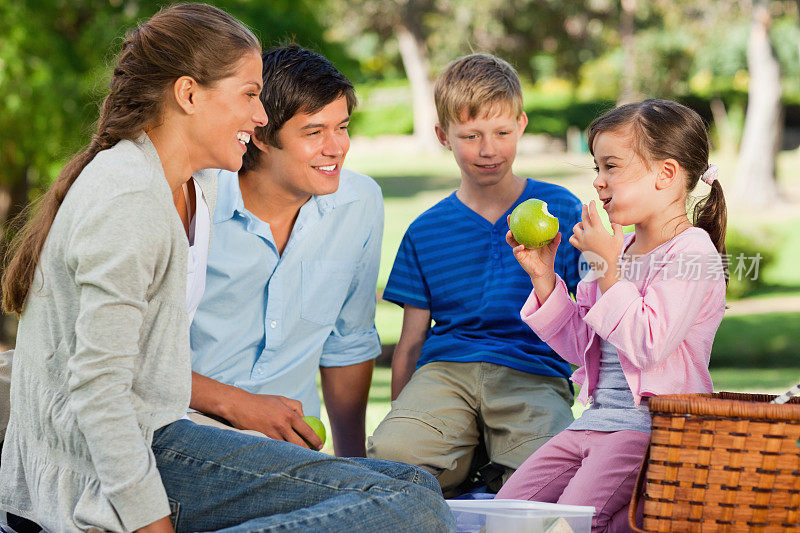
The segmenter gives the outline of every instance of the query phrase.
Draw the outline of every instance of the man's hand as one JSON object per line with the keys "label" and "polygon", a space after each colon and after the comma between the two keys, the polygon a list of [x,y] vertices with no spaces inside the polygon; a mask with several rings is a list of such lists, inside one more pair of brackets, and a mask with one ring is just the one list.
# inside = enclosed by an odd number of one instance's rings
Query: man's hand
{"label": "man's hand", "polygon": [[239,388],[219,382],[193,371],[190,407],[200,412],[217,416],[226,420],[238,429],[257,431],[273,439],[286,441],[308,448],[319,450],[322,446],[322,442],[310,426],[302,420],[303,414],[301,402],[281,396],[252,394]]}
{"label": "man's hand", "polygon": [[274,395],[252,394],[242,390],[236,396],[232,405],[227,409],[228,415],[226,419],[238,429],[255,430],[273,439],[286,441],[300,446],[317,450],[322,449],[323,443],[313,430],[302,418],[304,416],[301,402],[281,396]]}

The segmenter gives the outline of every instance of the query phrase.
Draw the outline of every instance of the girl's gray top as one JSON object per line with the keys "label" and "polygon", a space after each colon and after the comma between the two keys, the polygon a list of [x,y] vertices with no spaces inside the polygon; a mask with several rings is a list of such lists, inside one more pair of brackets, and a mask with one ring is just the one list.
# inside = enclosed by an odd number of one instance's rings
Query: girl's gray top
{"label": "girl's gray top", "polygon": [[593,403],[567,429],[574,430],[615,431],[630,430],[650,433],[651,423],[646,398],[644,398],[638,407],[634,405],[634,399],[629,385],[621,367],[617,350],[614,346],[605,339],[601,339],[601,357],[598,383],[593,393]]}
{"label": "girl's gray top", "polygon": [[[185,300],[188,242],[155,148],[144,133],[134,141],[124,140],[97,155],[73,183],[50,229],[19,326],[11,383],[11,414],[0,463],[0,509],[36,520],[47,531],[86,531],[92,527],[112,531],[132,531],[170,514],[170,507],[151,448],[153,431],[184,416],[190,399],[191,368]],[[199,173],[212,211],[215,197],[213,173]]]}

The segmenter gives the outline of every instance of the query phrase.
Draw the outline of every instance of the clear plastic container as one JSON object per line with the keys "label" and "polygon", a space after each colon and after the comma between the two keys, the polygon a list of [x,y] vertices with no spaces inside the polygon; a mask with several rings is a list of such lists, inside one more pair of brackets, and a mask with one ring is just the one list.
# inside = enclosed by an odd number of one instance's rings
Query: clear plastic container
{"label": "clear plastic container", "polygon": [[455,517],[457,525],[457,533],[590,533],[594,507],[564,505],[516,500],[493,499],[495,500],[447,500]]}

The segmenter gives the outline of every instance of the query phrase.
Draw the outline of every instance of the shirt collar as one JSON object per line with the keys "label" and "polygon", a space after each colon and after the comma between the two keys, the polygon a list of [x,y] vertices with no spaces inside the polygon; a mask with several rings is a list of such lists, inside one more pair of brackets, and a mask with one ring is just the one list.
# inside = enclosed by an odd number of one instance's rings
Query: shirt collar
{"label": "shirt collar", "polygon": [[236,211],[243,212],[244,206],[242,195],[239,184],[238,173],[223,170],[219,170],[218,179],[218,191],[216,207],[213,222],[218,223],[231,219],[234,215]]}
{"label": "shirt collar", "polygon": [[340,184],[337,190],[333,193],[325,195],[316,195],[312,196],[312,201],[316,202],[320,215],[324,215],[337,207],[349,204],[359,199],[358,193],[353,185],[351,180],[347,179],[347,175],[350,171],[343,169],[340,178]]}
{"label": "shirt collar", "polygon": [[[244,204],[237,173],[219,169],[218,180],[218,191],[217,202],[213,222],[218,223],[231,219],[235,213],[244,211]],[[339,187],[334,193],[323,195],[313,195],[309,202],[314,202],[321,217],[337,207],[343,206],[358,200],[359,196],[350,179],[344,179],[348,171],[343,169]]]}

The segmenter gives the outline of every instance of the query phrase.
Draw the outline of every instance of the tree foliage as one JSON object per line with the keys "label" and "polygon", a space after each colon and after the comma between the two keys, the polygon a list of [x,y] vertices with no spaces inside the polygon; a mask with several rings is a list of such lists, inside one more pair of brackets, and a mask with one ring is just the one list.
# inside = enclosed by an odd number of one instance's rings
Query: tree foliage
{"label": "tree foliage", "polygon": [[[97,117],[97,107],[103,98],[111,66],[127,29],[156,12],[164,2],[153,0],[122,1],[115,0],[0,0],[0,148],[0,189],[7,188],[26,175],[31,185],[48,184],[66,158],[87,143]],[[314,14],[312,3],[301,0],[274,0],[267,4],[245,0],[221,0],[214,3],[238,17],[251,27],[267,46],[294,39],[303,45],[319,49],[346,70],[354,70],[355,63],[347,58],[341,47],[328,44],[323,38],[323,29]]]}
{"label": "tree foliage", "polygon": [[28,1],[6,1],[0,19],[0,147],[0,186],[7,187],[24,178],[35,182],[54,173],[61,159],[79,146],[94,118],[95,110],[91,104],[96,100],[109,45],[132,19],[123,8],[106,5],[98,11],[99,2],[85,1],[64,2],[56,0]]}
{"label": "tree foliage", "polygon": [[330,10],[321,15],[333,39],[348,43],[349,52],[361,61],[366,74],[382,75],[392,71],[392,63],[400,60],[394,38],[398,26],[412,24],[424,42],[434,71],[438,71],[454,58],[475,51],[486,51],[499,54],[513,62],[523,74],[533,77],[541,74],[574,77],[583,63],[602,53],[608,36],[607,24],[616,16],[617,6],[613,0],[595,0],[588,2],[565,2],[561,0],[484,0],[480,2],[469,0],[329,0]]}

